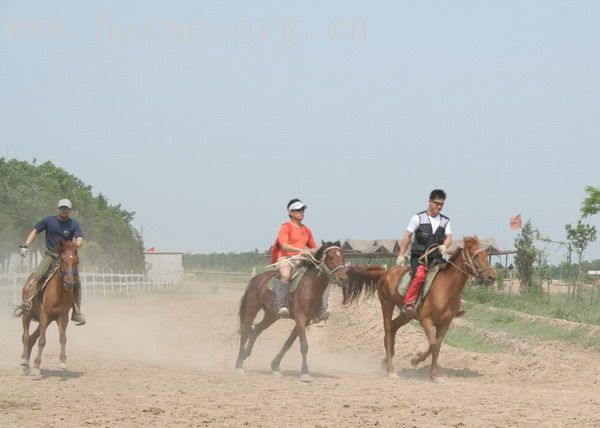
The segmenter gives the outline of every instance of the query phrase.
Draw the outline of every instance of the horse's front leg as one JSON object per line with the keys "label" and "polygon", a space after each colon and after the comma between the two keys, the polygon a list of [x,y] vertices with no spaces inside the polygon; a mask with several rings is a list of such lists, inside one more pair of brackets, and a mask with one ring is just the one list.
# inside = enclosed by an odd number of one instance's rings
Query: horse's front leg
{"label": "horse's front leg", "polygon": [[32,376],[41,376],[40,364],[41,366],[41,356],[46,343],[46,331],[48,324],[48,320],[42,311],[40,314],[39,327],[38,351],[36,357],[34,361],[34,367],[31,371]]}
{"label": "horse's front leg", "polygon": [[32,335],[30,335],[29,330],[30,326],[31,318],[29,314],[25,313],[21,315],[22,319],[23,332],[22,337],[23,351],[21,357],[21,365],[28,368],[30,358],[31,350],[39,332],[39,329],[36,329]]}
{"label": "horse's front leg", "polygon": [[436,336],[434,326],[432,320],[428,318],[420,321],[423,328],[429,345],[427,350],[424,352],[418,352],[415,358],[411,360],[411,365],[417,365],[422,362],[433,352],[436,345]]}
{"label": "horse's front leg", "polygon": [[67,360],[66,353],[66,344],[67,342],[66,331],[68,324],[68,310],[64,315],[59,318],[57,322],[58,326],[59,334],[59,340],[61,349],[59,358],[60,362],[58,366],[61,369],[67,369],[66,358]]}
{"label": "horse's front leg", "polygon": [[436,344],[432,352],[432,360],[430,372],[430,377],[432,381],[437,382],[443,382],[443,378],[438,376],[438,367],[437,363],[439,354],[444,337],[449,328],[449,323],[438,326],[436,329]]}
{"label": "horse's front leg", "polygon": [[394,372],[393,361],[395,340],[394,335],[395,333],[392,327],[392,319],[394,303],[386,300],[380,296],[384,328],[384,344],[386,355],[385,363],[387,369],[388,377],[392,378],[396,378],[399,376]]}
{"label": "horse's front leg", "polygon": [[302,366],[300,380],[303,382],[310,382],[310,376],[307,363],[308,344],[306,336],[306,320],[300,318],[296,320],[297,326],[300,343],[300,348],[302,356]]}
{"label": "horse's front leg", "polygon": [[274,376],[281,376],[280,368],[279,368],[281,360],[285,354],[289,349],[297,337],[298,335],[298,329],[297,324],[291,332],[288,338],[280,351],[271,362],[271,368]]}

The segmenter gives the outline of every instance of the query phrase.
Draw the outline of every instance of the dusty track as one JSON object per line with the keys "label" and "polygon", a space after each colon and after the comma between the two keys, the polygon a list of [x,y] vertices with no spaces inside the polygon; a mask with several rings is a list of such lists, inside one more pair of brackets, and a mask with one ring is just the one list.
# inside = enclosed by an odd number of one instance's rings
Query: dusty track
{"label": "dusty track", "polygon": [[288,320],[277,322],[258,339],[254,354],[246,361],[246,376],[235,375],[233,368],[238,346],[237,311],[241,291],[227,288],[217,295],[199,293],[144,296],[86,302],[85,309],[90,323],[84,327],[68,326],[68,371],[58,371],[58,343],[55,325],[51,326],[39,381],[23,375],[20,366],[20,321],[4,315],[0,320],[0,426],[80,427],[85,426],[225,426],[278,427],[285,426],[322,427],[368,426],[403,427],[600,427],[599,354],[556,344],[523,344],[504,354],[478,354],[443,346],[440,358],[445,384],[434,384],[428,381],[428,366],[413,368],[408,361],[415,351],[425,349],[422,332],[410,325],[400,330],[397,342],[396,366],[400,379],[388,380],[380,367],[383,351],[381,317],[377,301],[371,300],[350,308],[340,308],[338,292],[331,293],[335,314],[325,327],[311,327],[309,334],[309,366],[313,378],[310,384],[299,383],[300,354],[296,343],[282,362],[283,378],[273,378],[268,370],[270,361],[285,340],[293,323]]}

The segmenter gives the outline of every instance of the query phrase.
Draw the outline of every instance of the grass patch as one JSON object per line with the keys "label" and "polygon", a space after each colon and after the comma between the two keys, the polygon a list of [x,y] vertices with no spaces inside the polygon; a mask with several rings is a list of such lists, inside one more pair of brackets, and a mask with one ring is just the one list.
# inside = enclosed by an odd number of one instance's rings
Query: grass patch
{"label": "grass patch", "polygon": [[570,298],[564,294],[550,295],[540,292],[536,289],[527,290],[521,294],[512,294],[495,291],[486,287],[468,286],[463,290],[462,297],[470,302],[501,308],[509,308],[516,311],[552,318],[562,319],[582,323],[600,326],[600,304],[593,302],[589,293],[583,291],[578,298]]}
{"label": "grass patch", "polygon": [[589,334],[589,329],[584,326],[575,327],[575,328],[553,324],[549,320],[539,319],[526,319],[507,312],[487,309],[485,306],[471,304],[465,319],[483,330],[501,332],[505,334],[508,339],[515,339],[549,341],[560,341],[572,344],[576,344],[590,350],[600,351],[600,338]]}
{"label": "grass patch", "polygon": [[453,347],[475,352],[486,353],[501,353],[507,351],[507,344],[497,341],[492,341],[483,334],[467,328],[451,328],[446,335],[444,342]]}

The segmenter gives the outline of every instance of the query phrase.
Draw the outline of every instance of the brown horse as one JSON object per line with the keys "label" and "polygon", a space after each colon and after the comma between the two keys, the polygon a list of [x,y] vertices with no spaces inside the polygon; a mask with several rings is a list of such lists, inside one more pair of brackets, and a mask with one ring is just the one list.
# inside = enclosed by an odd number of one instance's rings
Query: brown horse
{"label": "brown horse", "polygon": [[[417,317],[426,335],[429,346],[425,352],[420,352],[410,361],[415,366],[432,354],[430,379],[438,383],[444,380],[438,376],[438,358],[442,342],[451,322],[456,316],[460,307],[460,296],[469,276],[473,275],[488,285],[494,281],[495,273],[489,262],[487,250],[481,247],[478,237],[475,236],[464,238],[464,248],[458,248],[453,254],[445,269],[441,269],[434,279],[429,291],[417,312]],[[386,357],[383,362],[387,367],[388,377],[393,378],[397,377],[392,361],[394,354],[395,336],[398,329],[411,320],[401,313],[393,319],[394,307],[403,308],[403,298],[396,289],[401,277],[409,271],[411,267],[394,267],[387,269],[378,266],[356,267],[348,271],[348,287],[344,293],[344,304],[356,302],[363,291],[372,294],[376,288],[381,305],[385,332],[384,343],[386,351]]]}
{"label": "brown horse", "polygon": [[[73,304],[73,288],[78,280],[78,264],[79,260],[75,244],[73,242],[61,241],[58,248],[60,268],[49,279],[45,287],[33,300],[31,311],[23,311],[18,308],[14,315],[22,317],[23,331],[22,339],[23,343],[22,364],[28,370],[31,351],[37,339],[38,343],[38,351],[31,374],[39,377],[42,351],[46,343],[46,330],[51,321],[56,321],[59,331],[59,339],[61,347],[59,368],[66,369],[66,330],[69,319],[68,314]],[[38,326],[31,335],[28,331],[32,320],[40,322]],[[24,299],[29,278],[23,291]]]}
{"label": "brown horse", "polygon": [[[345,258],[338,242],[324,242],[317,252],[314,260],[308,260],[304,262],[308,269],[300,281],[292,299],[290,307],[291,315],[295,322],[295,326],[279,353],[275,357],[271,363],[271,368],[275,376],[281,376],[279,365],[284,355],[289,349],[297,337],[299,337],[302,357],[301,381],[310,381],[307,363],[308,346],[305,329],[318,315],[321,307],[322,295],[330,281],[336,282],[347,278],[346,273]],[[277,271],[267,271],[254,276],[250,281],[241,300],[239,311],[240,323],[240,345],[236,365],[237,373],[243,373],[243,361],[250,356],[254,344],[260,333],[274,323],[278,318],[273,302],[275,294],[267,288],[268,281],[276,275]],[[261,308],[264,312],[264,317],[256,326],[251,325]]]}

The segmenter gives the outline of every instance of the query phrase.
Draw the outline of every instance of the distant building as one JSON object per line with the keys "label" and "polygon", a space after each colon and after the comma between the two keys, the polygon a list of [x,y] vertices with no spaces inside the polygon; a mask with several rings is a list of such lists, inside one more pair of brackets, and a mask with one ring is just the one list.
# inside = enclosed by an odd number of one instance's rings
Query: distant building
{"label": "distant building", "polygon": [[183,278],[183,252],[169,252],[147,251],[144,254],[147,273],[150,278],[155,277],[160,277],[162,278],[169,277],[176,281],[177,281]]}

